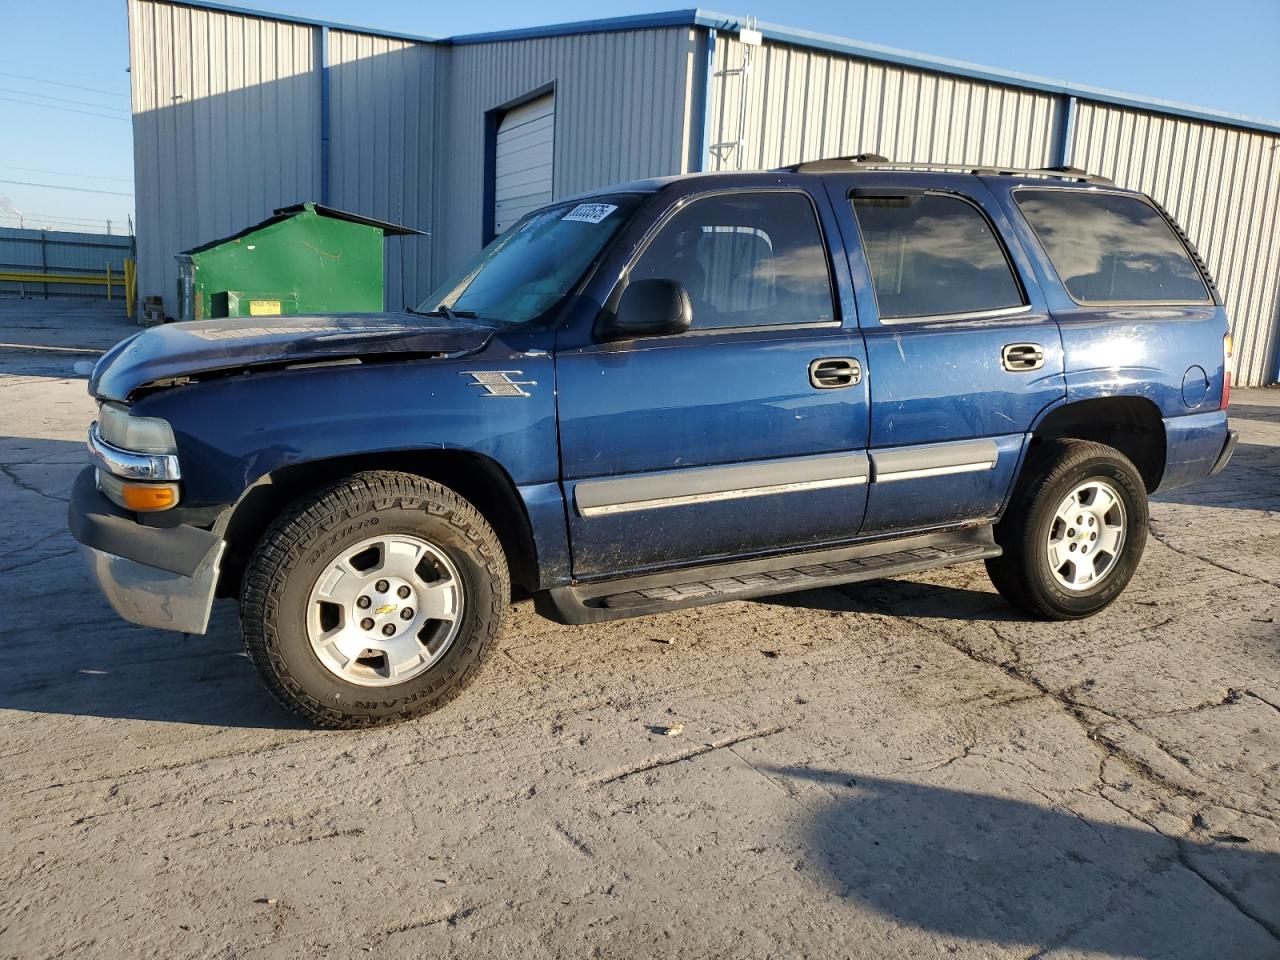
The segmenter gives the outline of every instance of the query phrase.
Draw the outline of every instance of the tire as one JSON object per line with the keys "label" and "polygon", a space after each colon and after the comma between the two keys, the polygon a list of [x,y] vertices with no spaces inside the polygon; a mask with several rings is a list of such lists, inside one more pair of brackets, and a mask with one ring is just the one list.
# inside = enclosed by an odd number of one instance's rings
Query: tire
{"label": "tire", "polygon": [[472,680],[493,646],[510,599],[509,571],[497,535],[476,508],[447,487],[411,474],[379,471],[357,474],[296,501],[265,533],[245,571],[241,595],[241,622],[247,654],[271,692],[281,703],[317,727],[349,729],[376,726],[420,716],[446,704]]}
{"label": "tire", "polygon": [[[1131,580],[1144,550],[1147,532],[1148,508],[1145,484],[1135,466],[1116,449],[1091,441],[1065,439],[1051,441],[1032,453],[1024,466],[1008,509],[994,532],[1004,555],[985,561],[990,579],[1006,601],[1036,617],[1049,620],[1081,619],[1096,613],[1114,601]],[[1107,497],[1114,497],[1119,507],[1109,507]],[[1117,519],[1120,527],[1119,540],[1115,531]]]}

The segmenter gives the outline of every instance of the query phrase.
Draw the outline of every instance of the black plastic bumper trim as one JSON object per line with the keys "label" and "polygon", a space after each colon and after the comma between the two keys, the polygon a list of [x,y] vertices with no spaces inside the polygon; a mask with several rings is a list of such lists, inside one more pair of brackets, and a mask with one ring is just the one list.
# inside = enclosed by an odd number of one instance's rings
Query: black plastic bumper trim
{"label": "black plastic bumper trim", "polygon": [[221,539],[212,532],[189,526],[179,526],[164,528],[145,526],[136,522],[130,514],[107,499],[96,487],[93,467],[87,467],[78,476],[72,488],[68,509],[68,525],[73,536],[81,544],[104,552],[186,577],[193,576],[206,556],[219,545]]}
{"label": "black plastic bumper trim", "polygon": [[1209,474],[1209,477],[1215,475],[1222,471],[1227,465],[1234,453],[1239,437],[1238,431],[1233,430],[1229,430],[1222,449]]}

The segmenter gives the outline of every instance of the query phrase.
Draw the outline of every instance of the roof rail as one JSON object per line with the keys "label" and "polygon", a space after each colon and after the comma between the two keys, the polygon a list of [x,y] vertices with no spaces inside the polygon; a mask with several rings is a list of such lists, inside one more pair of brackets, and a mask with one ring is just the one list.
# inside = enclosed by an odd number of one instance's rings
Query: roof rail
{"label": "roof rail", "polygon": [[807,161],[779,168],[784,171],[804,173],[820,173],[887,170],[932,172],[955,172],[983,176],[1018,176],[1065,179],[1089,183],[1114,184],[1110,178],[1068,166],[1058,166],[1034,168],[1006,167],[907,161],[892,162],[877,154],[865,153],[856,155]]}
{"label": "roof rail", "polygon": [[803,162],[778,168],[782,170],[793,172],[834,172],[847,171],[851,165],[863,165],[872,164],[879,165],[892,164],[886,157],[872,153],[861,153],[854,155],[835,157]]}

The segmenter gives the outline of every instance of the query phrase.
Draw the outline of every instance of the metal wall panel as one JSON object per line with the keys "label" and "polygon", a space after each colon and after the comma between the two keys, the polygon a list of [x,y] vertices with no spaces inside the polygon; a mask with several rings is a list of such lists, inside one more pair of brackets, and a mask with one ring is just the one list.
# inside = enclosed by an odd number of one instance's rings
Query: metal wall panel
{"label": "metal wall panel", "polygon": [[[701,88],[694,97],[696,30],[676,27],[451,46],[421,43],[351,30],[329,29],[330,204],[425,229],[434,237],[388,241],[388,305],[416,302],[482,245],[487,114],[546,86],[557,91],[554,195],[560,197],[616,181],[687,171],[694,149],[690,117],[701,108]],[[170,315],[176,307],[176,253],[263,219],[275,207],[321,196],[322,26],[152,0],[129,0],[140,296],[164,295]]]}
{"label": "metal wall panel", "polygon": [[136,193],[139,297],[162,295],[169,315],[176,311],[178,270],[174,255],[199,243],[228,234],[268,216],[275,207],[318,197],[320,96],[318,79],[316,27],[144,0],[128,0]]}
{"label": "metal wall panel", "polygon": [[460,267],[481,246],[485,204],[486,114],[549,88],[555,91],[553,199],[557,199],[600,186],[640,178],[687,172],[694,147],[692,128],[697,31],[684,27],[573,35],[455,46],[449,49],[446,136],[441,140],[439,205],[441,233],[448,241],[436,244],[438,277],[442,279]]}
{"label": "metal wall panel", "polygon": [[[123,298],[124,260],[132,255],[133,237],[127,236],[61,231],[47,231],[0,227],[0,272],[32,272],[70,274],[105,274],[108,264],[119,285],[113,288],[113,296]],[[103,298],[106,289],[101,285],[19,283],[14,281],[0,281],[0,295],[46,298],[73,297]]]}
{"label": "metal wall panel", "polygon": [[[433,201],[435,135],[439,106],[436,90],[437,60],[448,53],[444,48],[404,40],[331,29],[329,34],[330,132],[329,204],[340,208],[434,233]],[[432,236],[387,237],[386,302],[389,310],[418,304],[434,287],[430,273]]]}
{"label": "metal wall panel", "polygon": [[[722,33],[716,39],[709,128],[709,170],[770,168],[812,159],[873,152],[894,160],[1033,166],[1053,164],[1058,137],[1061,99],[1051,94],[766,41],[761,47],[749,47]],[[747,76],[723,71],[740,70],[749,51],[752,61]]]}
{"label": "metal wall panel", "polygon": [[1190,236],[1213,273],[1228,308],[1235,346],[1235,382],[1247,386],[1274,382],[1280,319],[1280,135],[1094,103],[1079,103],[1069,163],[1112,178],[1118,185],[1144,191],[1166,207]]}

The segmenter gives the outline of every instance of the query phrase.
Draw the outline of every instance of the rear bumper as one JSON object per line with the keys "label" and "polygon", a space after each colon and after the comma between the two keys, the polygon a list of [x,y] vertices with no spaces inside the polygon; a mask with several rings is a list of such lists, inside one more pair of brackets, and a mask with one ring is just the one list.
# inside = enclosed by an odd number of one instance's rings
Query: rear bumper
{"label": "rear bumper", "polygon": [[1226,412],[1220,410],[1163,419],[1166,441],[1166,455],[1164,472],[1158,490],[1165,491],[1206,478],[1224,467],[1234,447],[1234,433],[1228,429]]}
{"label": "rear bumper", "polygon": [[1211,476],[1215,475],[1220,472],[1226,467],[1234,453],[1239,437],[1238,431],[1232,430],[1228,430],[1228,434],[1223,444],[1222,449],[1209,474]]}
{"label": "rear bumper", "polygon": [[87,561],[98,587],[119,615],[129,621],[151,627],[201,634],[206,631],[226,542],[209,531],[183,525],[167,528],[150,527],[136,522],[131,515],[106,499],[96,488],[92,466],[81,472],[73,487],[68,510],[68,524]]}

